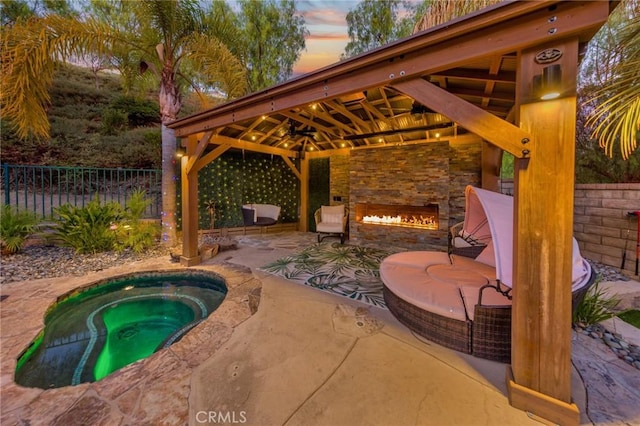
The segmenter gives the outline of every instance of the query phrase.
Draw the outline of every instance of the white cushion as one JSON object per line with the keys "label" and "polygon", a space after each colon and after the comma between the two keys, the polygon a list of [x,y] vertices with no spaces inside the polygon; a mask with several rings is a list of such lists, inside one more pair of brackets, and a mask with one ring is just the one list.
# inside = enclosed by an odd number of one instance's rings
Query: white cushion
{"label": "white cushion", "polygon": [[342,223],[342,219],[344,216],[344,205],[338,205],[334,206],[321,206],[321,222],[334,223]]}
{"label": "white cushion", "polygon": [[390,264],[402,265],[416,268],[424,271],[428,266],[436,264],[450,264],[451,262],[448,254],[444,252],[426,251],[409,251],[405,252],[401,252],[390,255],[384,259],[381,266],[385,264],[389,265]]}
{"label": "white cushion", "polygon": [[473,271],[482,275],[487,278],[491,282],[496,282],[496,271],[495,267],[490,266],[476,261],[476,260],[463,256],[452,254],[451,259],[454,266],[459,269],[468,270]]}
{"label": "white cushion", "polygon": [[341,223],[320,222],[320,223],[316,225],[316,232],[335,233],[340,233],[344,232],[343,226],[342,223]]}
{"label": "white cushion", "polygon": [[389,290],[405,301],[424,310],[446,317],[462,321],[467,319],[458,286],[432,279],[424,270],[397,264],[388,264],[380,269],[381,278]]}

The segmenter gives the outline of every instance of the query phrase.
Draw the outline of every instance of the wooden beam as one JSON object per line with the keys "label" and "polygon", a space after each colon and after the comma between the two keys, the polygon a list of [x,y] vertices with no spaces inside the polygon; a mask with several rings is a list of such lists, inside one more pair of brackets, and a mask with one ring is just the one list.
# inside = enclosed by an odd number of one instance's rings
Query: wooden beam
{"label": "wooden beam", "polygon": [[500,172],[502,157],[502,150],[496,146],[485,141],[482,141],[482,150],[481,183],[481,188],[496,192],[500,192],[499,184]]}
{"label": "wooden beam", "polygon": [[210,138],[215,133],[212,131],[208,131],[203,134],[199,139],[196,147],[194,153],[190,155],[186,166],[186,170],[187,174],[190,173],[196,162],[201,155],[205,150],[209,143]]}
{"label": "wooden beam", "polygon": [[[507,54],[571,35],[579,35],[586,40],[606,21],[609,11],[609,2],[578,1],[566,2],[512,2],[486,9],[483,13],[450,23],[446,30],[442,28],[420,33],[407,39],[376,50],[364,56],[345,61],[272,88],[225,104],[205,112],[170,123],[169,127],[175,129],[177,137],[224,126],[263,115],[267,115],[300,107],[315,102],[322,102],[359,91],[392,83],[397,78],[412,78],[424,76],[459,66],[487,56]],[[555,22],[549,23],[550,16],[556,16]],[[555,8],[552,12],[548,10],[551,5]]]}
{"label": "wooden beam", "polygon": [[[567,413],[567,405],[572,406],[571,386],[572,235],[573,229],[576,108],[576,96],[571,96],[549,101],[537,102],[520,105],[519,120],[523,129],[532,134],[536,141],[536,155],[528,160],[516,160],[514,203],[513,295],[512,314],[512,380],[508,384],[510,391],[516,397],[509,400],[514,407],[529,411],[556,423],[579,424],[579,416],[574,406]],[[565,89],[571,90],[567,83],[572,81],[574,91],[578,59],[578,39],[556,45],[563,53],[563,79]],[[533,62],[537,50],[522,53],[519,63],[522,75],[530,74],[538,65]],[[521,91],[526,91],[530,81],[520,81]],[[523,387],[533,392],[522,392]],[[536,394],[545,395],[536,400]]]}
{"label": "wooden beam", "polygon": [[328,113],[323,111],[310,111],[307,109],[307,113],[313,114],[324,121],[328,122],[334,125],[338,128],[350,134],[354,134],[358,131],[347,124],[340,121],[336,119]]}
{"label": "wooden beam", "polygon": [[493,74],[483,69],[448,69],[431,74],[435,77],[453,78],[477,81],[491,81],[495,83],[507,83],[516,84],[516,73],[512,71],[503,71],[496,74]]}
{"label": "wooden beam", "polygon": [[299,154],[298,152],[276,147],[236,139],[220,135],[216,135],[211,138],[211,143],[216,144],[228,144],[231,148],[243,149],[248,151],[287,156],[291,158],[298,158]]}
{"label": "wooden beam", "polygon": [[297,178],[300,180],[302,180],[302,176],[300,172],[296,167],[294,163],[291,161],[289,157],[285,156],[281,156],[281,157],[289,167]]}
{"label": "wooden beam", "polygon": [[[394,90],[399,91],[415,99],[422,104],[444,115],[453,120],[461,126],[494,144],[518,158],[522,158],[535,155],[535,145],[529,133],[479,108],[420,78],[419,78],[396,83],[391,86]],[[521,142],[526,139],[526,146]]]}
{"label": "wooden beam", "polygon": [[300,162],[300,207],[299,205],[300,214],[298,228],[299,231],[304,232],[308,232],[309,190],[309,159],[305,155]]}
{"label": "wooden beam", "polygon": [[333,134],[335,135],[334,130],[328,127],[324,126],[317,122],[298,113],[293,112],[289,111],[282,111],[281,114],[294,120],[298,121],[302,123],[320,130],[326,133]]}
{"label": "wooden beam", "polygon": [[372,128],[369,123],[366,122],[349,110],[336,99],[326,102],[330,107],[347,118],[353,123],[366,131],[370,132]]}
{"label": "wooden beam", "polygon": [[198,251],[198,177],[197,171],[187,172],[187,166],[190,157],[195,155],[199,143],[194,138],[190,138],[186,143],[187,155],[181,158],[181,183],[182,205],[182,254],[180,260],[181,264],[185,266],[191,266],[199,264],[202,261]]}
{"label": "wooden beam", "polygon": [[193,171],[197,172],[211,162],[222,155],[222,154],[232,147],[230,144],[222,144],[217,147],[213,150],[199,159],[197,163],[193,166]]}

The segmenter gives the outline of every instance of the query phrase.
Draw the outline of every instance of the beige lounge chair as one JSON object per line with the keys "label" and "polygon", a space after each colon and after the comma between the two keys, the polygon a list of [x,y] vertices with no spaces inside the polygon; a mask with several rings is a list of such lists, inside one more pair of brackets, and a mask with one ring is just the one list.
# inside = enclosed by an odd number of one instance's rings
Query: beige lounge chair
{"label": "beige lounge chair", "polygon": [[335,206],[322,206],[316,210],[314,215],[316,226],[316,231],[318,234],[318,242],[321,242],[325,238],[331,236],[340,237],[341,244],[344,244],[348,223],[348,208],[343,205],[337,205]]}

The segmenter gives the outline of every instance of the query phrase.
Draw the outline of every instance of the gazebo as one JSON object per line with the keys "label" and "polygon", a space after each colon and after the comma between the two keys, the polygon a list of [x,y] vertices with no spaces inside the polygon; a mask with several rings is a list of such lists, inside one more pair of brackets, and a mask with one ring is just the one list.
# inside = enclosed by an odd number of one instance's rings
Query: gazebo
{"label": "gazebo", "polygon": [[[513,269],[512,362],[507,368],[509,400],[513,406],[559,424],[579,424],[579,412],[571,397],[571,289],[577,68],[586,43],[606,21],[616,1],[557,1],[523,2],[505,2],[272,87],[169,124],[187,150],[181,166],[182,187],[183,265],[198,265],[198,171],[229,149],[254,151],[282,157],[300,181],[300,219],[298,230],[307,231],[309,184],[309,160],[322,157],[353,156],[360,152],[411,147],[409,157],[417,157],[423,149],[431,157],[436,146],[476,145],[477,178],[474,184],[496,191],[502,152],[515,156]],[[440,230],[448,226],[448,206],[454,204],[449,197],[440,207]],[[376,170],[388,167],[384,155],[373,156]]]}

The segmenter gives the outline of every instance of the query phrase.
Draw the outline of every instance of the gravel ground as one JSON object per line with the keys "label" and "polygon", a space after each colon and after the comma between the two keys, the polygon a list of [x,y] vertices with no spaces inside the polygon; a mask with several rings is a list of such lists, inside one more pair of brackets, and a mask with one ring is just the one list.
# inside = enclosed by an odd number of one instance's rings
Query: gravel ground
{"label": "gravel ground", "polygon": [[119,252],[109,252],[94,254],[76,254],[73,248],[53,246],[42,246],[34,245],[23,248],[22,252],[13,255],[3,256],[0,261],[0,284],[34,279],[49,278],[71,275],[79,276],[129,262],[166,255],[170,252],[166,248],[159,246],[143,253],[135,253],[130,250]]}

